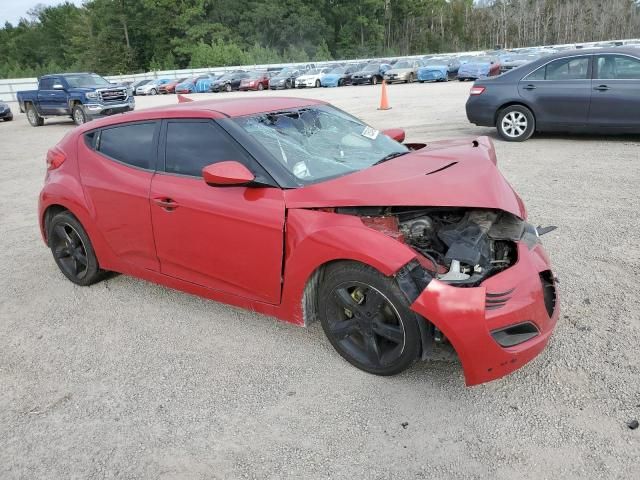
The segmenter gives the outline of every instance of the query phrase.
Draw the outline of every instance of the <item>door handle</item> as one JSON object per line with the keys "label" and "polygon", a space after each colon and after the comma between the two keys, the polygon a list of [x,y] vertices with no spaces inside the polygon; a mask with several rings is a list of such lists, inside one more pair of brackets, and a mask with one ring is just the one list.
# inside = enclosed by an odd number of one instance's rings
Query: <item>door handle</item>
{"label": "door handle", "polygon": [[534,85],[528,85],[522,88],[525,90],[535,90],[537,87]]}
{"label": "door handle", "polygon": [[157,198],[153,199],[154,203],[167,211],[172,211],[179,206],[177,202],[170,198],[163,197],[161,198]]}
{"label": "door handle", "polygon": [[606,91],[610,89],[607,85],[601,85],[596,87],[595,86],[594,90],[601,91]]}

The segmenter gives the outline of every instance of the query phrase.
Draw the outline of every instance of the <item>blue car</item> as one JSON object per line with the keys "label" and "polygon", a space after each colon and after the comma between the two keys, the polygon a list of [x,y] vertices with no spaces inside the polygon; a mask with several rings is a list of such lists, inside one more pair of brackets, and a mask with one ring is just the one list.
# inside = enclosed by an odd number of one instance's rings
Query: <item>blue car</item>
{"label": "blue car", "polygon": [[440,64],[426,64],[428,65],[419,68],[417,72],[417,79],[420,83],[429,82],[444,82],[448,81],[449,77],[448,70],[448,66]]}
{"label": "blue car", "polygon": [[337,67],[332,70],[321,78],[321,87],[338,87],[346,85],[351,83],[351,77],[356,67],[350,66],[344,67]]}
{"label": "blue car", "polygon": [[494,57],[476,57],[475,59],[461,65],[458,71],[457,77],[459,81],[471,80],[475,80],[497,75],[500,73],[500,62]]}
{"label": "blue car", "polygon": [[[175,91],[177,94],[194,93],[199,93],[208,92],[211,84],[215,79],[213,76],[206,74],[201,74],[203,75],[194,76],[187,79],[181,83],[176,86]],[[203,89],[205,84],[207,89]],[[200,86],[197,85],[200,83]]]}

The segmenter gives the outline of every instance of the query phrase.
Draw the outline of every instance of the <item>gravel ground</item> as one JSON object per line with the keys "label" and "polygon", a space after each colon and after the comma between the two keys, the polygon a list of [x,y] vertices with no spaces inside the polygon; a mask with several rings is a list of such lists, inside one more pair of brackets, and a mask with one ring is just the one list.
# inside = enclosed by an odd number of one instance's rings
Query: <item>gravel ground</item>
{"label": "gravel ground", "polygon": [[[163,479],[261,478],[488,478],[497,479],[638,478],[640,429],[630,430],[625,423],[640,416],[640,298],[637,293],[640,265],[638,236],[640,137],[537,136],[522,145],[495,141],[501,169],[528,205],[531,221],[560,228],[543,238],[561,282],[562,317],[547,349],[532,363],[504,379],[472,388],[464,387],[461,368],[454,357],[421,364],[394,378],[373,377],[348,365],[333,350],[317,324],[305,329],[125,276],[117,276],[89,288],[75,287],[61,275],[38,235],[36,208],[45,170],[45,152],[74,126],[67,120],[48,120],[43,128],[33,129],[13,104],[16,120],[0,125],[0,227],[0,479],[144,478]],[[469,125],[463,111],[469,84],[390,85],[391,111],[376,111],[381,87],[352,87],[299,91],[290,94],[326,99],[380,128],[405,127],[410,141],[494,134],[493,130]],[[175,96],[139,98],[138,108],[175,102]],[[267,92],[223,96],[277,95]]]}

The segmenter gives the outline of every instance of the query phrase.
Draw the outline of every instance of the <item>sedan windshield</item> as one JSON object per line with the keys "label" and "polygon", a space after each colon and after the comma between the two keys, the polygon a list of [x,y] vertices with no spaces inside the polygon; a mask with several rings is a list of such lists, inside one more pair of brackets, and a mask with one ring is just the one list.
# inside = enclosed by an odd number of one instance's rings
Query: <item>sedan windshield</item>
{"label": "sedan windshield", "polygon": [[345,72],[346,68],[347,67],[339,67],[335,68],[328,73],[332,74],[342,74]]}
{"label": "sedan windshield", "polygon": [[412,64],[407,61],[400,61],[402,62],[397,62],[395,66],[394,67],[395,69],[399,69],[412,68]]}
{"label": "sedan windshield", "polygon": [[353,117],[333,107],[326,105],[315,105],[298,109],[274,112],[239,118],[233,120],[275,157],[302,185],[316,182],[358,171],[408,152],[406,147]]}
{"label": "sedan windshield", "polygon": [[81,74],[79,75],[65,75],[64,79],[65,78],[68,84],[72,88],[91,87],[98,86],[111,86],[112,84],[105,79],[98,75],[94,74]]}
{"label": "sedan windshield", "polygon": [[379,71],[380,65],[378,64],[370,64],[366,66],[363,71],[370,72],[375,72]]}

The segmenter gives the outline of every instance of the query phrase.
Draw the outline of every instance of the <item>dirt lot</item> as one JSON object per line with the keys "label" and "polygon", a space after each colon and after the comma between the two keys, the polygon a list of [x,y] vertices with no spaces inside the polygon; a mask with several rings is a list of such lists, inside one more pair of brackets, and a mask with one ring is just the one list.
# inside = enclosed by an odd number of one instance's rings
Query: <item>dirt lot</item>
{"label": "dirt lot", "polygon": [[[356,370],[335,354],[318,325],[305,329],[121,275],[89,288],[75,287],[61,275],[38,234],[36,205],[45,170],[45,152],[74,126],[67,120],[53,120],[34,130],[13,104],[16,120],[0,125],[0,292],[0,479],[137,478],[172,479],[253,478],[491,478],[496,479],[589,478],[638,478],[640,429],[630,430],[625,422],[640,417],[640,258],[639,229],[640,137],[599,138],[561,135],[538,136],[522,145],[495,141],[501,169],[527,203],[532,223],[560,227],[543,239],[561,282],[562,317],[549,346],[533,363],[503,379],[468,390],[456,359],[419,364],[401,376],[383,379]],[[470,126],[463,112],[469,83],[430,84],[389,86],[392,111],[376,111],[381,87],[351,87],[279,93],[326,99],[380,128],[405,127],[410,141],[495,134],[493,130]],[[177,101],[171,97],[138,98],[138,108]],[[277,95],[267,92],[219,96]]]}

